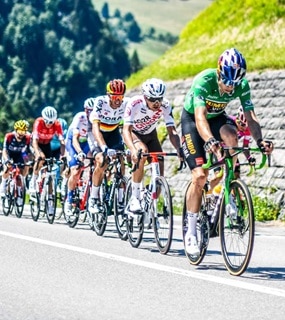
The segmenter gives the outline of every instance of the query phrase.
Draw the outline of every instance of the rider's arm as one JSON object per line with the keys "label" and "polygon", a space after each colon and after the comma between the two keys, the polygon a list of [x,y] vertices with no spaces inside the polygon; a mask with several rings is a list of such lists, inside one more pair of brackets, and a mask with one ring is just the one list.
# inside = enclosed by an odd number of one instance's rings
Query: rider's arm
{"label": "rider's arm", "polygon": [[96,120],[93,120],[92,125],[92,132],[96,141],[98,144],[98,146],[103,150],[104,152],[107,147],[106,143],[100,130],[100,121]]}
{"label": "rider's arm", "polygon": [[244,112],[246,120],[247,120],[248,126],[250,130],[251,134],[255,141],[257,141],[260,139],[262,139],[262,135],[261,128],[258,121],[256,116],[253,110],[248,111]]}
{"label": "rider's arm", "polygon": [[79,135],[80,137],[79,131],[75,130],[73,132],[72,140],[72,144],[75,150],[78,154],[82,152],[83,152],[80,145],[79,140]]}
{"label": "rider's arm", "polygon": [[123,127],[123,136],[124,142],[132,154],[136,153],[137,151],[133,142],[132,135],[132,130],[133,126],[129,124],[124,124]]}
{"label": "rider's arm", "polygon": [[169,137],[170,140],[172,144],[177,151],[178,154],[180,154],[180,150],[181,146],[180,138],[177,132],[175,127],[173,126],[168,126],[167,129]]}

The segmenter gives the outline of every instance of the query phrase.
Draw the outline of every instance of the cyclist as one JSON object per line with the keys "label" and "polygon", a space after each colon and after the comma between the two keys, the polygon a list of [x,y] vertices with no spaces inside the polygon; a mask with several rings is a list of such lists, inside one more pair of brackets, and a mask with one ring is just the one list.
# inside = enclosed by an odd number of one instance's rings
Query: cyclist
{"label": "cyclist", "polygon": [[186,235],[186,251],[190,254],[195,255],[199,255],[199,249],[197,245],[197,235],[196,231],[197,215],[200,209],[202,193],[202,190],[205,184],[208,172],[200,167],[206,162],[206,152],[213,152],[218,159],[221,157],[220,140],[227,146],[237,146],[238,140],[236,128],[232,124],[225,112],[226,107],[230,101],[239,98],[252,136],[261,150],[266,154],[270,154],[274,148],[272,142],[263,139],[260,126],[254,111],[254,107],[251,100],[250,89],[247,79],[245,78],[246,70],[246,62],[242,54],[234,48],[224,50],[218,60],[218,68],[205,70],[198,74],[194,79],[190,89],[185,97],[184,108],[181,116],[182,134],[182,144],[185,157],[192,174],[192,182],[186,196],[187,200],[188,228]]}
{"label": "cyclist", "polygon": [[[103,178],[105,170],[108,164],[103,153],[109,157],[116,155],[116,150],[124,151],[124,144],[119,127],[124,116],[125,107],[128,99],[124,97],[126,86],[123,80],[119,79],[113,79],[107,83],[106,90],[106,95],[97,97],[95,101],[95,107],[90,116],[90,120],[92,124],[92,131],[97,144],[94,154],[95,154],[96,166],[93,173],[91,193],[88,204],[90,213],[97,213],[103,210],[102,204],[100,203],[99,196],[99,191]],[[123,209],[123,204],[120,202],[123,198],[123,189],[119,188],[119,211]],[[122,172],[124,175],[124,170],[123,157],[122,160]],[[101,162],[105,160],[104,164]]]}
{"label": "cyclist", "polygon": [[72,206],[75,188],[81,171],[79,166],[80,162],[83,162],[87,155],[92,157],[92,154],[90,150],[94,149],[94,139],[92,136],[92,126],[89,120],[90,114],[94,107],[95,103],[95,98],[89,98],[84,101],[84,111],[78,112],[74,117],[69,127],[67,132],[66,143],[66,150],[68,165],[69,176],[67,180],[67,173],[65,173],[67,181],[67,198],[65,204],[65,215],[72,215]]}
{"label": "cyclist", "polygon": [[[132,163],[138,163],[138,150],[141,149],[143,153],[152,152],[161,152],[162,148],[158,138],[156,129],[159,119],[163,117],[166,125],[170,140],[181,160],[183,159],[179,135],[177,133],[172,113],[172,107],[170,103],[165,97],[166,85],[161,79],[154,78],[148,79],[142,84],[142,94],[134,96],[128,101],[124,117],[123,133],[124,141],[131,153]],[[141,211],[140,197],[141,193],[141,181],[143,181],[145,157],[140,160],[140,162],[137,169],[132,174],[132,196],[130,200],[130,205],[129,210],[134,213]],[[160,171],[163,176],[164,165],[162,161],[160,161]]]}
{"label": "cyclist", "polygon": [[[35,164],[33,169],[33,173],[31,178],[29,191],[32,196],[36,191],[36,182],[40,170],[43,165],[45,158],[52,158],[51,141],[54,135],[57,135],[60,142],[60,154],[63,158],[65,151],[65,144],[63,134],[62,127],[60,123],[57,119],[57,112],[55,108],[51,106],[46,106],[41,113],[42,116],[37,118],[34,122],[33,126],[32,137],[32,147],[35,158]],[[52,208],[49,209],[52,211]]]}
{"label": "cyclist", "polygon": [[[25,120],[17,120],[14,125],[14,131],[6,134],[4,139],[2,155],[3,170],[2,181],[0,187],[0,191],[1,197],[5,196],[6,183],[9,177],[9,170],[13,163],[20,163],[24,164],[28,162],[29,158],[30,148],[29,148],[31,140],[31,134],[27,132],[28,128],[27,124]],[[24,167],[20,169],[21,173],[24,177],[27,175],[29,168],[28,166],[24,166]],[[23,199],[18,198],[19,204],[21,206]]]}
{"label": "cyclist", "polygon": [[[57,160],[60,159],[61,151],[61,143],[57,135],[54,135],[50,143],[51,144],[52,156],[53,157],[57,159]],[[66,120],[62,118],[58,118],[58,121],[60,122],[63,132],[63,136],[65,140],[67,132],[68,126],[67,122]]]}

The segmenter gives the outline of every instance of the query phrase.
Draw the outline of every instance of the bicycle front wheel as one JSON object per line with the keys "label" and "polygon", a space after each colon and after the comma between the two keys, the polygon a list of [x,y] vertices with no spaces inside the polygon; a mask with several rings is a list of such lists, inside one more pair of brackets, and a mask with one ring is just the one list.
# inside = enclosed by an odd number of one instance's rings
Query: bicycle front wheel
{"label": "bicycle front wheel", "polygon": [[[122,177],[118,183],[118,186],[115,191],[114,198],[114,216],[116,228],[119,236],[121,240],[127,240],[127,232],[126,219],[126,215],[124,211],[124,207],[126,206],[126,197],[127,179],[126,177]],[[120,202],[119,201],[119,192],[123,192],[122,198]]]}
{"label": "bicycle front wheel", "polygon": [[12,196],[13,191],[13,189],[12,191],[13,186],[11,182],[13,181],[11,180],[10,179],[7,183],[6,191],[5,193],[5,197],[2,197],[2,207],[3,213],[6,217],[7,216],[12,212],[13,206],[13,194]]}
{"label": "bicycle front wheel", "polygon": [[169,252],[171,246],[173,233],[173,215],[172,198],[170,192],[169,186],[165,178],[159,175],[156,179],[156,200],[152,202],[157,208],[152,207],[152,224],[156,243],[160,253],[165,254]]}
{"label": "bicycle front wheel", "polygon": [[126,195],[125,194],[126,198],[125,200],[126,206],[125,210],[126,218],[127,236],[131,246],[136,248],[139,247],[143,237],[144,227],[144,213],[136,214],[129,212],[128,208],[128,204],[131,197],[132,189],[132,184],[131,179],[130,179],[127,184]]}
{"label": "bicycle front wheel", "polygon": [[231,182],[229,193],[229,204],[225,205],[225,196],[223,197],[221,205],[219,228],[220,232],[220,236],[221,248],[226,267],[230,274],[237,276],[241,275],[246,269],[250,261],[253,249],[254,241],[254,233],[255,229],[254,218],[254,210],[252,200],[249,189],[243,181],[238,179]]}
{"label": "bicycle front wheel", "polygon": [[57,205],[56,188],[55,184],[55,180],[50,176],[48,181],[46,185],[45,186],[46,190],[45,192],[46,196],[45,203],[45,207],[47,211],[46,213],[46,217],[49,224],[53,224],[55,217],[56,209]]}
{"label": "bicycle front wheel", "polygon": [[[15,190],[15,194],[17,194],[17,196],[15,199],[15,213],[16,217],[21,218],[23,213],[25,203],[26,191],[25,183],[24,178],[23,176],[19,176],[21,188],[20,194],[19,195],[19,190]],[[16,186],[15,186],[16,188],[18,187]]]}

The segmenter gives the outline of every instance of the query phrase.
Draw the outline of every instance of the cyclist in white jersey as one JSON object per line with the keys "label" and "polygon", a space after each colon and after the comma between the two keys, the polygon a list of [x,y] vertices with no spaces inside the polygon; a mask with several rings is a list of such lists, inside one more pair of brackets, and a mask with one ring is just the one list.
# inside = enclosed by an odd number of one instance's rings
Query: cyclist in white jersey
{"label": "cyclist in white jersey", "polygon": [[[138,162],[137,154],[139,149],[142,149],[142,153],[153,152],[158,152],[162,151],[161,145],[158,138],[156,129],[159,119],[164,118],[171,143],[177,151],[178,156],[183,160],[183,155],[180,142],[180,139],[175,127],[175,123],[172,114],[172,107],[169,101],[165,98],[164,98],[166,87],[163,81],[159,79],[153,78],[145,81],[142,85],[142,95],[137,95],[133,97],[128,101],[124,117],[123,135],[125,143],[130,150],[133,164]],[[140,188],[144,173],[144,163],[146,159],[144,156],[140,161],[138,168],[132,173],[132,195],[130,205],[130,209],[133,213],[141,211],[140,198],[141,193]],[[160,160],[160,171],[163,176],[163,162]]]}
{"label": "cyclist in white jersey", "polygon": [[[66,144],[67,163],[70,171],[67,186],[67,198],[65,204],[65,211],[66,215],[72,215],[72,205],[75,187],[78,180],[80,172],[79,167],[79,162],[83,162],[86,156],[92,156],[92,152],[94,148],[94,138],[92,134],[92,126],[89,121],[89,117],[92,110],[94,106],[95,98],[87,98],[84,103],[84,111],[77,113],[74,117],[67,131]],[[67,175],[66,173],[65,179],[67,179]]]}
{"label": "cyclist in white jersey", "polygon": [[[115,155],[117,150],[124,151],[124,143],[118,127],[123,119],[127,99],[124,95],[126,90],[126,86],[123,80],[119,79],[115,79],[108,82],[106,88],[106,95],[100,96],[95,99],[94,108],[90,116],[90,121],[92,124],[92,129],[93,135],[96,141],[95,153],[96,166],[93,175],[91,192],[88,204],[89,210],[92,214],[97,213],[103,210],[102,204],[100,203],[99,196],[99,190],[103,179],[104,171],[109,163],[105,156],[111,157]],[[119,203],[123,198],[123,189],[119,189]],[[122,161],[122,172],[124,175],[124,169],[123,158]],[[121,209],[123,209],[123,202],[121,205]],[[105,160],[104,165],[102,162]]]}

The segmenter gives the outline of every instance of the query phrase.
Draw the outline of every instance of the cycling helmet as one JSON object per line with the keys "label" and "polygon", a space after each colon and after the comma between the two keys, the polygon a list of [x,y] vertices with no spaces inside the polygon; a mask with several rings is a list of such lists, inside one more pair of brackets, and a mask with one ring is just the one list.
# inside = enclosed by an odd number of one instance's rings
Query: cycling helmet
{"label": "cycling helmet", "polygon": [[108,82],[106,88],[107,94],[116,95],[124,95],[126,90],[126,86],[123,80],[119,79],[115,79]]}
{"label": "cycling helmet", "polygon": [[242,124],[246,124],[247,123],[244,113],[243,108],[244,107],[240,106],[237,113],[237,118]]}
{"label": "cycling helmet", "polygon": [[57,118],[57,112],[55,108],[50,106],[45,107],[42,111],[42,116],[45,122],[52,123],[54,123]]}
{"label": "cycling helmet", "polygon": [[246,74],[246,62],[244,58],[240,52],[236,49],[235,48],[231,48],[224,51],[218,60],[218,73],[220,76],[224,84],[229,85],[238,85]]}
{"label": "cycling helmet", "polygon": [[85,100],[84,103],[84,109],[93,110],[95,104],[95,100],[97,99],[94,98],[89,98]]}
{"label": "cycling helmet", "polygon": [[19,121],[15,122],[14,127],[15,130],[18,130],[27,131],[28,128],[27,123],[25,120],[17,120]]}
{"label": "cycling helmet", "polygon": [[148,98],[163,98],[163,97],[165,93],[166,87],[163,81],[159,79],[153,78],[145,81],[142,85],[142,93]]}

